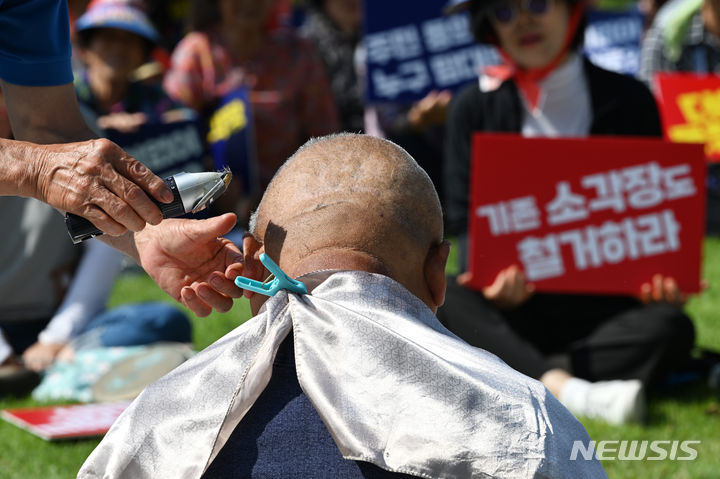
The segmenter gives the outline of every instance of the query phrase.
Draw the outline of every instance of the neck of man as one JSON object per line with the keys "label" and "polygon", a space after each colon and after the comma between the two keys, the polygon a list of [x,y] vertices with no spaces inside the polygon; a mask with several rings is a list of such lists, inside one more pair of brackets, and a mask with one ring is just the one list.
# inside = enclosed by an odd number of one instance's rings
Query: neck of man
{"label": "neck of man", "polygon": [[[290,266],[287,266],[287,261],[282,261],[281,267],[287,275],[293,278],[297,278],[317,272],[330,271],[361,271],[384,275],[396,280],[390,270],[382,260],[366,252],[348,248],[331,247],[318,250],[299,259],[289,258]],[[268,298],[260,294],[255,294],[250,301],[253,315],[257,314],[260,308]],[[405,285],[412,292],[417,295],[417,292]]]}
{"label": "neck of man", "polygon": [[356,270],[380,274],[392,277],[391,273],[387,266],[378,258],[366,252],[347,248],[339,248],[333,247],[316,251],[304,257],[296,262],[290,267],[288,272],[289,276],[296,278],[316,271],[329,270]]}

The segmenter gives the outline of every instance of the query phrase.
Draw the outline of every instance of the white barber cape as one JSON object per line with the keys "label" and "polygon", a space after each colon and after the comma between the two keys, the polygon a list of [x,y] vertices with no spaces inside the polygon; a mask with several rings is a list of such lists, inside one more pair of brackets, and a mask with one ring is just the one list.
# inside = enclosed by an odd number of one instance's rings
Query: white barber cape
{"label": "white barber cape", "polygon": [[268,383],[276,350],[292,328],[298,383],[316,409],[345,459],[370,462],[387,470],[431,478],[501,477],[506,478],[584,478],[607,477],[598,460],[569,460],[574,440],[580,440],[586,449],[590,439],[582,426],[540,383],[513,370],[494,355],[466,344],[443,327],[427,306],[397,282],[385,276],[357,271],[335,272],[306,296],[280,292],[266,302],[259,314],[147,388],[120,417],[80,470],[78,478],[200,478]]}

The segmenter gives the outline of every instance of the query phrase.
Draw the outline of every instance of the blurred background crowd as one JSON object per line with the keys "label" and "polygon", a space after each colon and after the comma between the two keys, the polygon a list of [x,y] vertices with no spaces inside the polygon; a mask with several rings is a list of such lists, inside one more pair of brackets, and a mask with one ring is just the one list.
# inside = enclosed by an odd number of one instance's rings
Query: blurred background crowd
{"label": "blurred background crowd", "polygon": [[[456,81],[446,88],[413,86],[419,75],[377,83],[369,96],[366,69],[385,54],[401,58],[413,48],[412,38],[393,17],[399,51],[366,28],[384,19],[367,16],[372,6],[382,13],[382,2],[355,0],[69,0],[76,94],[88,124],[102,136],[112,139],[163,177],[181,171],[232,169],[234,181],[210,214],[232,211],[240,218],[236,232],[240,236],[265,187],[282,163],[309,138],[340,131],[363,132],[388,138],[408,150],[429,175],[438,190],[446,215],[447,231],[459,247],[460,272],[465,271],[471,132],[514,132],[526,137],[585,137],[590,135],[663,136],[651,79],[657,71],[720,73],[720,0],[535,0],[418,2],[418,8],[436,8],[440,30],[433,34],[437,45],[462,41],[484,45],[465,84]],[[466,341],[495,353],[519,371],[541,380],[571,411],[621,423],[642,417],[644,389],[667,382],[676,369],[687,373],[694,336],[692,323],[682,309],[683,296],[671,278],[648,278],[647,301],[626,297],[535,294],[516,266],[508,265],[492,286],[480,292],[467,289],[464,275],[452,280],[441,320]],[[46,286],[26,295],[6,288],[0,275],[0,324],[7,344],[0,351],[0,364],[20,364],[38,372],[47,368],[57,359],[91,346],[148,344],[157,341],[190,342],[189,323],[178,311],[166,305],[134,305],[132,310],[104,311],[105,302],[122,261],[119,253],[95,241],[83,250],[72,248],[61,220],[41,232],[28,227],[25,238],[58,238],[53,256],[15,267],[48,278]],[[114,333],[113,326],[131,320],[137,325],[132,335]],[[11,138],[11,128],[0,107],[0,135]],[[28,208],[31,200],[17,199],[16,216]],[[407,100],[400,91],[422,92]]]}

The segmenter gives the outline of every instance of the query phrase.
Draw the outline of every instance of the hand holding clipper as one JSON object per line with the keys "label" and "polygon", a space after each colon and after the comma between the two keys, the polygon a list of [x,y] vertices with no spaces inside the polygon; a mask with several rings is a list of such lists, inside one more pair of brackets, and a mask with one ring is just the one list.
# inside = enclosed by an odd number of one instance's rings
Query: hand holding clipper
{"label": "hand holding clipper", "polygon": [[[174,197],[173,201],[167,204],[156,202],[157,206],[161,209],[163,218],[177,217],[187,213],[195,213],[207,207],[226,191],[232,177],[230,169],[226,168],[220,172],[179,173],[164,180],[173,193]],[[93,237],[101,235],[104,233],[86,219],[68,212],[65,217],[65,222],[72,240],[76,244]]]}

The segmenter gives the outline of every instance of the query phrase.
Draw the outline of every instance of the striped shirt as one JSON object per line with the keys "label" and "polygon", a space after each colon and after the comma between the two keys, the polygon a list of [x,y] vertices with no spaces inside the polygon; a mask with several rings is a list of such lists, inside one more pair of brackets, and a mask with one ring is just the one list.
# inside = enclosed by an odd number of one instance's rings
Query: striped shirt
{"label": "striped shirt", "polygon": [[667,44],[663,19],[659,14],[656,20],[646,34],[642,48],[639,78],[650,85],[655,73],[662,72],[682,72],[713,73],[720,74],[720,38],[706,29],[699,11],[691,17],[680,48],[680,54],[678,58],[671,58]]}

